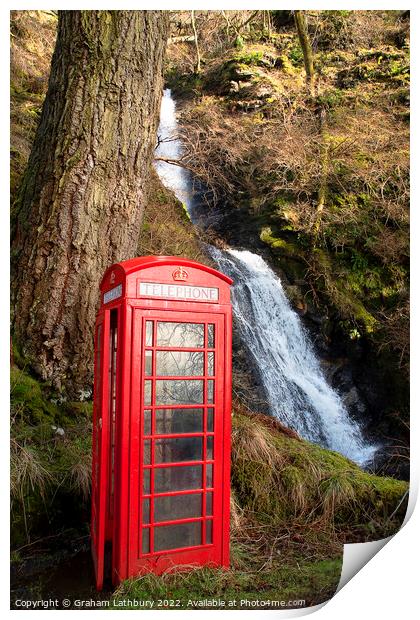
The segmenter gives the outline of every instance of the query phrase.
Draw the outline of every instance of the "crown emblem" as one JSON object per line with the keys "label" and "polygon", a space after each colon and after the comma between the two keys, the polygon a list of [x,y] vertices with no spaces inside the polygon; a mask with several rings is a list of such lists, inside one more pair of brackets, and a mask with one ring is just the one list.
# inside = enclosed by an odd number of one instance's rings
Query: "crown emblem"
{"label": "crown emblem", "polygon": [[188,272],[181,266],[179,266],[173,273],[172,275],[174,280],[177,281],[186,281],[188,278]]}

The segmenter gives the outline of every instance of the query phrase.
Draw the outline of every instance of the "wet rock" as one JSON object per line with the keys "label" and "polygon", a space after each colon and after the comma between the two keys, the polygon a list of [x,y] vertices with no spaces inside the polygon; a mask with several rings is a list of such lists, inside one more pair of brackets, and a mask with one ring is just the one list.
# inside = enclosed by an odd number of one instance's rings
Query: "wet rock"
{"label": "wet rock", "polygon": [[362,400],[357,388],[354,385],[347,393],[342,394],[342,398],[345,406],[346,406],[347,410],[353,413],[362,414],[366,413],[366,406]]}
{"label": "wet rock", "polygon": [[295,285],[287,285],[283,284],[286,293],[288,298],[297,312],[301,316],[305,315],[308,309],[308,305],[304,299],[301,288]]}

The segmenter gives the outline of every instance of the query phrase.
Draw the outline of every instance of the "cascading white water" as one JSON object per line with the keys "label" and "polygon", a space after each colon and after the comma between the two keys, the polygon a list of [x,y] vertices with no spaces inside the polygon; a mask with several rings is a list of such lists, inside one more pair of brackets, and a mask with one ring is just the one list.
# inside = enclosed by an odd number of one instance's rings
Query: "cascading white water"
{"label": "cascading white water", "polygon": [[[351,420],[339,396],[327,383],[322,373],[320,365],[298,315],[291,308],[279,279],[261,257],[251,252],[231,249],[225,252],[209,245],[209,252],[221,270],[234,279],[233,294],[233,306],[237,325],[242,340],[256,364],[270,409],[271,413],[288,426],[294,429],[304,438],[339,452],[361,464],[366,463],[371,459],[377,448],[364,442],[359,425]],[[157,155],[169,159],[178,159],[182,153],[182,143],[176,138],[177,124],[175,103],[168,88],[162,100],[161,119],[158,134],[162,141],[158,146]],[[156,163],[157,172],[165,186],[171,189],[186,206],[193,222],[197,221],[190,173],[181,167],[160,161]]]}
{"label": "cascading white water", "polygon": [[261,257],[251,252],[231,249],[224,252],[211,246],[210,253],[220,269],[234,280],[233,293],[233,305],[238,329],[244,342],[258,369],[267,398],[271,413],[288,426],[294,429],[304,438],[337,451],[360,463],[366,463],[373,455],[375,448],[365,443],[358,424],[351,420],[337,393],[330,387],[323,376],[319,362],[299,317],[292,309],[283,289],[280,280]]}
{"label": "cascading white water", "polygon": [[[162,98],[160,117],[160,122],[158,130],[159,143],[156,152],[156,156],[175,161],[179,160],[182,155],[182,144],[177,135],[177,131],[178,127],[177,123],[175,102],[172,97],[170,89],[165,89]],[[191,216],[193,210],[192,175],[188,170],[179,166],[162,161],[156,161],[155,168],[163,184],[174,192],[176,196],[186,207]]]}

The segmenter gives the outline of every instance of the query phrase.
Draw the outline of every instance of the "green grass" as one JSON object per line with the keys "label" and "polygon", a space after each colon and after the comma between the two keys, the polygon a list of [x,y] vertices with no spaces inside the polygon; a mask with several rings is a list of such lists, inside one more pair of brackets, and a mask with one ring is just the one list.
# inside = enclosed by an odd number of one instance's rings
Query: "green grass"
{"label": "green grass", "polygon": [[328,599],[335,592],[341,573],[341,558],[309,562],[302,560],[293,564],[285,564],[279,556],[267,566],[252,567],[246,570],[202,568],[160,576],[148,575],[132,580],[125,581],[118,589],[111,600],[111,606],[119,607],[123,601],[153,601],[153,608],[161,608],[204,609],[277,609],[312,605]]}

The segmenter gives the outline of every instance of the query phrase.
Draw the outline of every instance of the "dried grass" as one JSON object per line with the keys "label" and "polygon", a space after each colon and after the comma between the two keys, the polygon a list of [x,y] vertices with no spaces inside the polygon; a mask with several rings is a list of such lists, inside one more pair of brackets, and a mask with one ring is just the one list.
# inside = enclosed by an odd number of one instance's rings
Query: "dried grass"
{"label": "dried grass", "polygon": [[10,469],[11,471],[11,493],[13,498],[21,499],[29,489],[44,496],[48,485],[53,479],[52,475],[43,465],[40,458],[35,449],[25,445],[12,438],[11,443]]}

